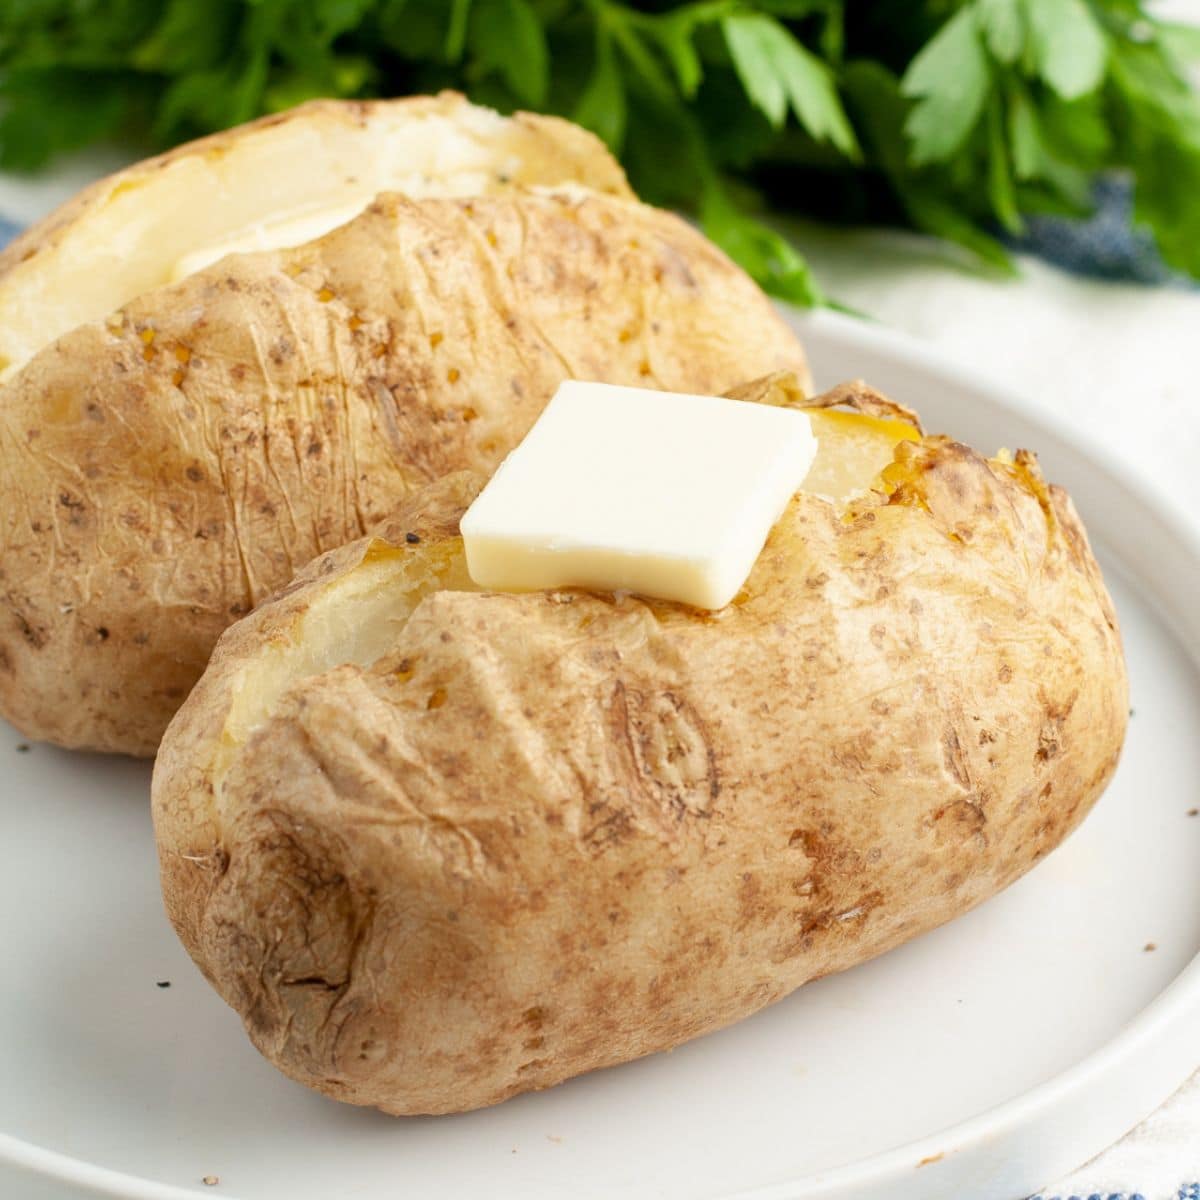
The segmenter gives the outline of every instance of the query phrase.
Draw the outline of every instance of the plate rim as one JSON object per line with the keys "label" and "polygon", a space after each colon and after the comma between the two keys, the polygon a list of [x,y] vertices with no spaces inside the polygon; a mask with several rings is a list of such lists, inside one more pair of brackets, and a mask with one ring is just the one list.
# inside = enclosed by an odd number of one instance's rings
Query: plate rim
{"label": "plate rim", "polygon": [[[927,1162],[930,1167],[1045,1115],[1053,1107],[1070,1102],[1095,1079],[1128,1062],[1141,1047],[1200,1009],[1200,953],[1196,954],[1164,989],[1107,1042],[1064,1070],[1019,1095],[917,1140],[832,1169],[726,1194],[720,1200],[815,1200],[865,1186],[893,1184],[895,1177]],[[1200,563],[1200,524],[1169,496],[1152,487],[1097,438],[1046,408],[1028,401],[1019,391],[995,383],[985,372],[977,372],[910,334],[880,325],[871,325],[832,310],[801,311],[790,309],[791,321],[803,335],[806,327],[816,329],[821,337],[886,351],[920,368],[925,368],[1011,412],[1038,430],[1045,430],[1103,476],[1105,484],[1132,496],[1145,510],[1153,514],[1196,563]],[[1194,640],[1171,612],[1164,609],[1155,591],[1142,596],[1185,647],[1194,666],[1200,666]],[[1190,1057],[1175,1083],[1142,1116],[1142,1120],[1196,1072],[1200,1062]]]}
{"label": "plate rim", "polygon": [[[835,1200],[865,1187],[892,1185],[926,1163],[933,1169],[921,1179],[933,1185],[941,1167],[963,1153],[1041,1119],[1083,1093],[1094,1080],[1129,1064],[1135,1054],[1200,1011],[1200,952],[1113,1037],[1073,1065],[1018,1095],[915,1141],[837,1167],[722,1194],[719,1200]],[[912,367],[937,374],[950,384],[985,398],[996,409],[1009,412],[1058,443],[1103,478],[1103,484],[1132,497],[1200,567],[1200,524],[1174,496],[1152,485],[1085,427],[1072,424],[1047,407],[1036,403],[911,334],[826,309],[805,311],[782,303],[778,307],[803,338],[807,331],[852,350],[882,351]],[[0,1131],[0,1163],[48,1180],[87,1189],[89,1194],[132,1200],[194,1200],[205,1191],[108,1168]],[[1200,667],[1198,639],[1162,602],[1156,590],[1148,590],[1142,597],[1185,647],[1194,667]],[[1193,1036],[1195,1056],[1187,1056],[1172,1085],[1160,1092],[1142,1117],[1162,1103],[1200,1067],[1200,1029]],[[225,1200],[239,1200],[222,1189]]]}

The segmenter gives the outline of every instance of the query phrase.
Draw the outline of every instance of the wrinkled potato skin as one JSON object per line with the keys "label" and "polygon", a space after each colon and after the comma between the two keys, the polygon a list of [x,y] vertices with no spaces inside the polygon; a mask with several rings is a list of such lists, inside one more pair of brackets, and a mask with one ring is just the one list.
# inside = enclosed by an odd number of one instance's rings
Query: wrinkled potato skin
{"label": "wrinkled potato skin", "polygon": [[[848,514],[801,492],[774,530],[741,596],[720,614],[589,593],[509,594],[442,591],[427,596],[374,667],[343,666],[296,683],[232,760],[218,811],[211,770],[236,674],[272,639],[288,638],[314,597],[379,549],[365,540],[314,562],[291,589],[230,629],[163,742],[153,788],[165,903],[184,944],[266,1056],[290,1076],[335,1098],[403,1114],[463,1111],[675,1045],[748,1015],[813,979],[866,960],[965,911],[1016,879],[1076,827],[1114,772],[1127,720],[1127,689],[1116,617],[1070,499],[1044,484],[1030,455],[1006,467],[942,437],[901,445],[884,492],[853,502]],[[434,553],[453,532],[472,489],[454,478],[421,495],[387,532],[403,553]],[[419,526],[424,542],[407,548],[402,532]]]}
{"label": "wrinkled potato skin", "polygon": [[411,489],[454,469],[490,472],[526,431],[563,378],[574,377],[714,394],[748,374],[788,367],[808,378],[802,348],[754,284],[687,223],[667,213],[607,196],[573,193],[411,201],[396,195],[381,197],[363,216],[315,242],[287,251],[238,256],[132,302],[106,323],[79,327],[40,353],[0,391],[0,713],[27,735],[68,746],[150,755],[224,628],[289,580],[310,558],[370,531]]}

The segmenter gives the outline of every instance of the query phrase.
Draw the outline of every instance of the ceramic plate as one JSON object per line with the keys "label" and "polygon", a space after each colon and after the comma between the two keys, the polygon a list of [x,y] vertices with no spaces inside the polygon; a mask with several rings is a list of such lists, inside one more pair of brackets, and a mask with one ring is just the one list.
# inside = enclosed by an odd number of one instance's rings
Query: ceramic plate
{"label": "ceramic plate", "polygon": [[253,1200],[378,1200],[383,1197],[749,1200],[940,1200],[1016,1200],[1095,1154],[1163,1101],[1200,1059],[1200,818],[1188,814],[1200,801],[1200,607],[1200,542],[1185,516],[1150,502],[1135,482],[1022,400],[947,366],[910,340],[824,313],[799,320],[822,384],[859,375],[919,408],[928,424],[990,451],[1002,445],[1037,447],[1048,474],[1071,489],[1094,537],[1124,625],[1135,711],[1120,772],[1092,815],[1070,841],[1009,890],[965,917],[865,966],[809,986],[751,1020],[673,1051],[462,1117],[402,1120],[337,1105],[291,1083],[262,1060],[179,947],[161,911],[147,802],[148,766],[31,746],[0,725],[0,809],[7,863],[0,877],[0,1195],[42,1200],[87,1194]]}

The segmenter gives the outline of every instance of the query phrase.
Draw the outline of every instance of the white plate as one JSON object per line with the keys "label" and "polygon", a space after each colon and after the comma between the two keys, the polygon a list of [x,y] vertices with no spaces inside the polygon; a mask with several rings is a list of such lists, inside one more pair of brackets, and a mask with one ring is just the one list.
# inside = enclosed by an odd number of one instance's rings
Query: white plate
{"label": "white plate", "polygon": [[397,1120],[331,1103],[290,1082],[261,1060],[177,944],[161,912],[146,797],[149,769],[142,764],[66,754],[41,746],[17,753],[18,736],[0,726],[0,789],[7,864],[0,878],[0,1081],[0,1194],[40,1200],[90,1192],[130,1197],[235,1196],[244,1200],[541,1197],[779,1198],[1016,1200],[1099,1151],[1166,1098],[1200,1060],[1200,893],[1200,819],[1186,815],[1200,800],[1200,673],[1200,544],[1181,517],[1151,505],[1119,469],[1079,450],[1080,439],[1052,428],[1025,403],[942,364],[912,341],[827,314],[799,319],[823,383],[859,374],[919,408],[929,423],[986,449],[1027,444],[1040,450],[1049,475],[1071,488],[1098,544],[1124,625],[1136,712],[1118,778],[1072,840],[1004,894],[964,918],[866,966],[807,987],[754,1019],[668,1053],[464,1117]]}

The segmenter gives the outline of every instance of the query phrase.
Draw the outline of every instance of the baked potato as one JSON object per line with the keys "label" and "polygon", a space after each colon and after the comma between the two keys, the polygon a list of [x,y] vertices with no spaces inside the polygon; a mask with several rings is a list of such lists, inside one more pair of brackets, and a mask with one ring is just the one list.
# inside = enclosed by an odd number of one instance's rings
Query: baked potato
{"label": "baked potato", "polygon": [[[751,373],[806,369],[802,347],[754,284],[685,221],[629,199],[618,169],[591,137],[560,122],[497,118],[447,99],[365,108],[362,156],[390,137],[414,141],[395,114],[421,112],[417,128],[499,128],[496,144],[437,142],[436,155],[469,165],[442,184],[484,186],[479,162],[504,163],[508,180],[551,177],[569,168],[585,187],[420,200],[388,192],[347,223],[299,247],[231,255],[176,282],[154,287],[97,321],[94,297],[63,310],[86,319],[39,350],[0,386],[0,713],[28,736],[74,747],[150,755],[224,628],[286,582],[313,556],[365,534],[414,488],[452,470],[490,471],[524,434],[563,378],[570,376],[698,393],[719,391]],[[32,294],[61,302],[64,247],[110,220],[125,196],[156,196],[175,169],[216,152],[218,141],[98,191],[79,213],[50,220],[50,233],[29,235],[32,257],[0,278],[0,316]],[[211,174],[263,139],[301,133],[320,148],[319,125],[354,126],[360,106],[325,106],[230,138]],[[122,218],[140,240],[153,233],[150,216]],[[342,152],[339,133],[330,133],[330,154]]]}
{"label": "baked potato", "polygon": [[40,349],[80,324],[100,320],[140,294],[177,280],[233,251],[281,248],[309,241],[357,215],[381,192],[398,191],[413,197],[494,193],[525,187],[573,184],[632,200],[622,169],[594,135],[562,119],[522,113],[508,119],[450,92],[389,101],[315,101],[179,147],[99,180],[0,251],[0,378],[15,371]]}
{"label": "baked potato", "polygon": [[774,377],[734,393],[744,400],[809,406],[821,448],[811,475],[775,527],[740,596],[716,614],[634,597],[576,591],[517,594],[479,592],[467,575],[457,524],[479,481],[455,474],[414,495],[381,532],[315,559],[288,588],[225,632],[202,679],[165,734],[153,777],[153,811],[166,909],[186,948],[270,1061],[292,1077],[335,1098],[400,1114],[465,1111],[678,1044],[750,1014],[808,981],[866,960],[965,911],[1017,878],[1072,831],[1099,795],[1117,763],[1127,719],[1127,687],[1117,620],[1074,507],[1025,451],[988,460],[953,439],[921,435],[908,413],[859,384],[807,401],[793,379]]}

